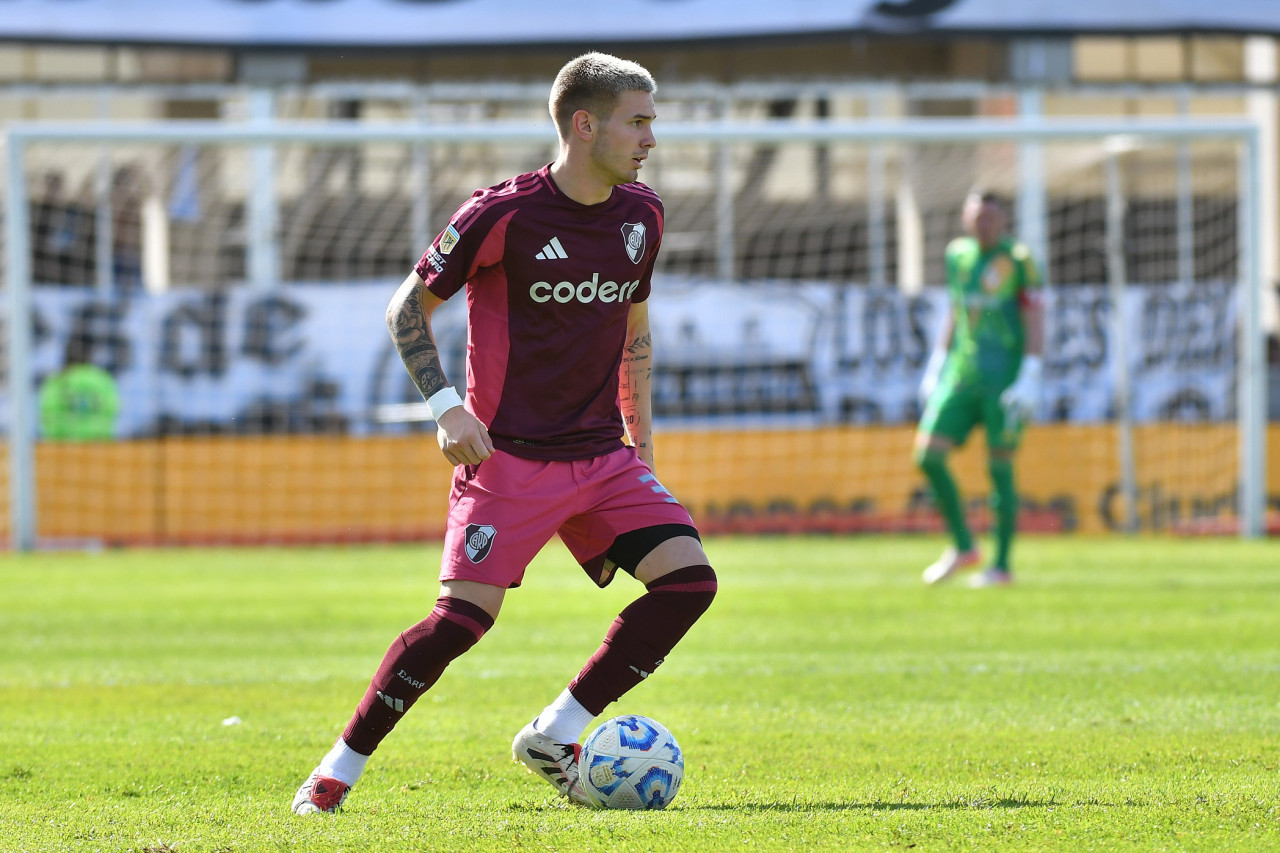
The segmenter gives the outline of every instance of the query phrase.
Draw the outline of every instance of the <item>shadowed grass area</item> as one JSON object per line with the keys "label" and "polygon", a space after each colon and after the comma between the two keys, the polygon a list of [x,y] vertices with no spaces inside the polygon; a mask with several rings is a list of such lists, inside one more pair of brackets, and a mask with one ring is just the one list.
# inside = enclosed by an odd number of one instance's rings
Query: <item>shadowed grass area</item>
{"label": "shadowed grass area", "polygon": [[489,634],[424,697],[374,758],[340,816],[299,820],[287,810],[294,790],[337,735],[394,635],[430,611],[439,546],[329,549],[168,550],[5,556],[0,566],[0,849],[21,851],[498,850],[1280,849],[1280,551],[1275,544],[1217,540],[1026,538],[1019,543],[1017,585],[1008,589],[924,588],[918,574],[942,546],[936,538],[713,538],[706,545],[722,582],[716,604],[655,675],[609,711],[650,714],[672,728],[686,751],[686,782],[671,809],[656,813],[602,813],[569,808],[509,758],[510,737],[562,689],[639,586],[624,576],[603,592],[593,588],[557,543],[541,555]]}

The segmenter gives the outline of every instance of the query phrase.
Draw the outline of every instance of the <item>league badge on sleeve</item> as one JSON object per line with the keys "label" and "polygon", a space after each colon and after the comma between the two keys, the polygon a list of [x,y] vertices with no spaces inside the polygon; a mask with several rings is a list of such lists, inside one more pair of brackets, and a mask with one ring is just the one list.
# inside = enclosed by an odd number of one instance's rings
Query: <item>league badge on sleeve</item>
{"label": "league badge on sleeve", "polygon": [[646,229],[644,223],[625,223],[621,228],[625,246],[628,256],[633,263],[638,263],[644,257],[646,245]]}
{"label": "league badge on sleeve", "polygon": [[441,255],[449,255],[456,245],[460,238],[460,234],[451,222],[439,238],[439,251]]}

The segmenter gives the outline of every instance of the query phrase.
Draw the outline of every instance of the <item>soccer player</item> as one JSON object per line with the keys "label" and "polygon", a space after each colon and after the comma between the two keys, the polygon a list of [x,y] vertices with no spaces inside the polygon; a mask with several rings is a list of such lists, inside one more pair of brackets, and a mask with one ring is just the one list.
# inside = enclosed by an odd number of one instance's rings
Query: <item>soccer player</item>
{"label": "soccer player", "polygon": [[[548,105],[561,143],[554,163],[477,192],[460,207],[390,301],[386,322],[404,363],[431,410],[443,455],[455,465],[437,601],[430,615],[394,640],[342,735],[299,789],[291,807],[298,814],[334,812],[341,806],[375,749],[426,690],[494,624],[508,589],[518,586],[530,561],[556,533],[595,584],[603,588],[621,568],[647,589],[615,619],[603,642],[565,689],[514,737],[513,757],[574,802],[585,802],[577,764],[580,734],[603,709],[652,673],[713,601],[718,583],[689,514],[655,477],[650,394],[652,347],[646,299],[663,229],[663,203],[637,176],[654,145],[655,83],[643,66],[605,54],[589,53],[566,63],[554,80]],[[469,335],[465,403],[444,376],[429,322],[435,308],[465,287]]]}
{"label": "soccer player", "polygon": [[980,423],[985,427],[995,526],[995,557],[985,569],[969,578],[971,587],[1007,585],[1012,582],[1010,550],[1017,523],[1017,498],[1012,460],[1024,427],[1039,402],[1044,334],[1041,284],[1036,266],[1025,245],[1005,236],[1006,214],[1002,201],[993,193],[975,190],[966,197],[961,218],[966,235],[952,241],[946,249],[946,273],[951,305],[940,339],[931,355],[919,390],[924,409],[915,441],[915,462],[928,480],[953,542],[938,560],[923,571],[926,584],[942,582],[982,561],[965,518],[963,502],[947,463],[948,454],[963,443],[974,426]]}

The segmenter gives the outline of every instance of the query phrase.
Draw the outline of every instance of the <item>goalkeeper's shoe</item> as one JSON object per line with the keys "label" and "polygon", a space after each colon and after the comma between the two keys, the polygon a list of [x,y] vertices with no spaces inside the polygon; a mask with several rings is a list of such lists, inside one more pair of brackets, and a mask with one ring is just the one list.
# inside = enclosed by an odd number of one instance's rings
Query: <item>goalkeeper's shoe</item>
{"label": "goalkeeper's shoe", "polygon": [[513,759],[522,763],[533,774],[548,781],[562,795],[568,797],[571,802],[589,806],[590,801],[580,783],[579,770],[580,745],[561,743],[538,731],[529,723],[515,736],[512,746]]}
{"label": "goalkeeper's shoe", "polygon": [[924,582],[931,585],[947,580],[960,572],[975,566],[981,561],[980,553],[975,547],[965,551],[960,551],[953,547],[948,547],[937,561],[925,569],[922,576]]}
{"label": "goalkeeper's shoe", "polygon": [[340,810],[348,795],[351,786],[334,778],[322,775],[317,768],[296,792],[292,805],[293,814],[306,815],[324,813],[332,814]]}
{"label": "goalkeeper's shoe", "polygon": [[973,588],[981,588],[1007,586],[1013,584],[1013,577],[1010,571],[997,567],[989,567],[983,571],[970,577],[967,584]]}

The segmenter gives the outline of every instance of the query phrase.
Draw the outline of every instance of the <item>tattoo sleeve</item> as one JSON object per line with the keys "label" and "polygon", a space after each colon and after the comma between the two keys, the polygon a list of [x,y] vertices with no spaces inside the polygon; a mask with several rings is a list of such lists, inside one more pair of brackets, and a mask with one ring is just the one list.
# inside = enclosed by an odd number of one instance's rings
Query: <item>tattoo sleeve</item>
{"label": "tattoo sleeve", "polygon": [[620,406],[628,434],[636,448],[646,448],[651,444],[652,414],[651,402],[652,340],[650,333],[646,331],[629,341],[625,347],[620,368],[619,396]]}
{"label": "tattoo sleeve", "polygon": [[422,285],[411,281],[406,281],[397,291],[388,307],[386,320],[393,342],[401,357],[408,372],[424,399],[428,398],[448,384],[443,371],[437,346],[433,338],[427,314],[422,305]]}

